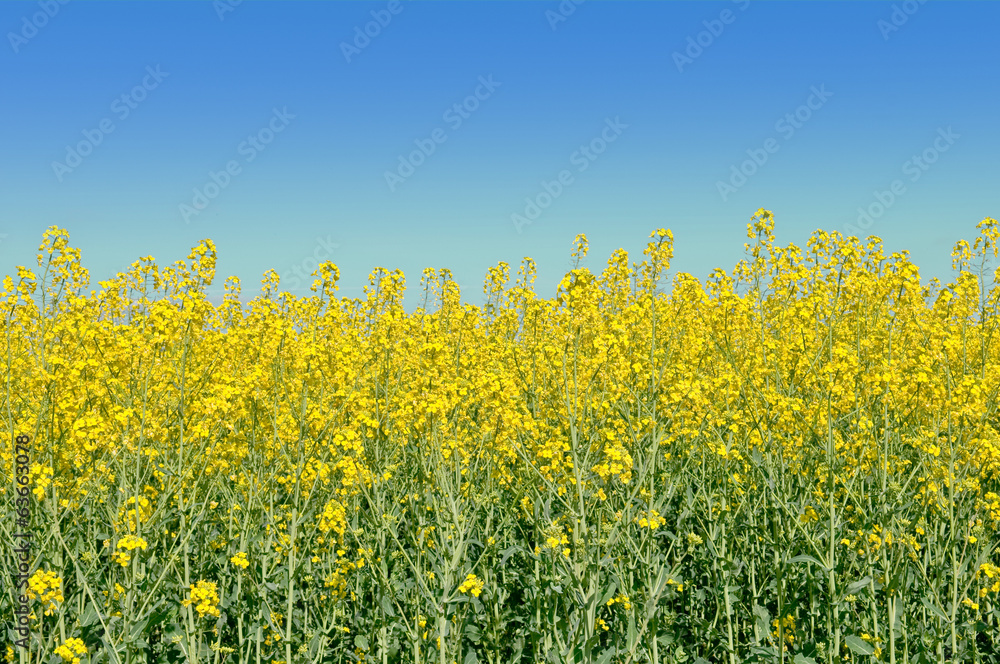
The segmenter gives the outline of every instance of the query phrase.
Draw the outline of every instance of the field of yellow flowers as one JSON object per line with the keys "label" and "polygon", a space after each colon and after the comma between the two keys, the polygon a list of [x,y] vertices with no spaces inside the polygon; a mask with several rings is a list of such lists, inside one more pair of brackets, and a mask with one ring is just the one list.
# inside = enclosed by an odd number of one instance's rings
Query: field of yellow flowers
{"label": "field of yellow flowers", "polygon": [[[955,245],[955,281],[925,285],[905,252],[885,255],[881,242],[816,231],[805,249],[775,244],[773,214],[759,209],[748,225],[747,257],[729,274],[719,268],[703,282],[683,272],[667,278],[674,242],[669,230],[654,231],[640,262],[617,250],[599,275],[580,266],[589,249],[584,235],[575,242],[575,264],[550,300],[534,293],[535,263],[489,269],[483,306],[464,304],[448,269],[423,271],[421,307],[409,314],[403,309],[404,276],[378,267],[361,299],[337,297],[337,266],[321,264],[309,298],[281,292],[276,272],[265,273],[260,296],[241,306],[239,280],[230,277],[220,306],[206,300],[217,257],[209,239],[168,268],[146,257],[95,291],[65,230],[52,227],[44,236],[36,264],[3,282],[3,452],[3,590],[0,611],[7,661],[44,664],[409,662],[418,663],[669,663],[1000,662],[1000,271],[990,271],[1000,240],[997,221],[984,219],[974,242]],[[30,645],[15,649],[14,438],[31,438]]]}

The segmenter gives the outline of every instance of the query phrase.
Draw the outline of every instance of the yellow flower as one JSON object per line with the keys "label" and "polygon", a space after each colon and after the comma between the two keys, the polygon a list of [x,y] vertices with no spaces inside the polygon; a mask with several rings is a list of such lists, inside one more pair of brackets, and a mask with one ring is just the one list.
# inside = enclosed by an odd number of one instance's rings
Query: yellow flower
{"label": "yellow flower", "polygon": [[630,600],[628,596],[620,593],[607,601],[606,605],[610,607],[617,603],[621,604],[626,611],[630,610],[632,606]]}
{"label": "yellow flower", "polygon": [[78,638],[68,638],[66,642],[55,649],[55,654],[59,655],[64,661],[73,664],[80,664],[82,656],[88,653],[87,649],[83,641]]}
{"label": "yellow flower", "polygon": [[216,583],[203,580],[199,580],[197,583],[190,586],[190,597],[183,600],[181,605],[186,606],[194,604],[200,618],[209,615],[216,617],[220,617],[220,612],[217,607],[219,600]]}
{"label": "yellow flower", "polygon": [[40,599],[45,615],[52,615],[58,608],[58,604],[64,601],[62,590],[62,579],[53,572],[39,569],[28,579],[28,599]]}
{"label": "yellow flower", "polygon": [[249,566],[249,562],[247,558],[247,554],[244,552],[239,552],[230,558],[230,562],[234,565],[243,569],[245,569]]}
{"label": "yellow flower", "polygon": [[147,543],[143,538],[128,534],[119,540],[117,547],[118,548],[130,551],[140,548],[144,550],[147,548]]}
{"label": "yellow flower", "polygon": [[475,574],[469,573],[467,576],[465,581],[458,587],[458,591],[464,594],[470,593],[475,597],[479,597],[480,594],[484,586],[484,582],[478,578]]}
{"label": "yellow flower", "polygon": [[808,523],[816,521],[820,519],[819,515],[815,509],[811,506],[806,506],[803,513],[799,518],[802,523]]}
{"label": "yellow flower", "polygon": [[[642,528],[648,528],[654,531],[661,526],[666,524],[666,519],[656,510],[651,510],[648,513],[644,513],[636,519],[637,524]],[[693,540],[689,534],[689,542],[700,544],[701,542],[697,535],[692,536],[697,539]]]}
{"label": "yellow flower", "polygon": [[[782,619],[780,625],[780,629],[783,640],[790,644],[794,643],[795,635],[795,628],[796,628],[794,616],[789,614]],[[772,633],[772,638],[777,639],[779,631],[779,622],[777,618],[772,621],[773,630]]]}

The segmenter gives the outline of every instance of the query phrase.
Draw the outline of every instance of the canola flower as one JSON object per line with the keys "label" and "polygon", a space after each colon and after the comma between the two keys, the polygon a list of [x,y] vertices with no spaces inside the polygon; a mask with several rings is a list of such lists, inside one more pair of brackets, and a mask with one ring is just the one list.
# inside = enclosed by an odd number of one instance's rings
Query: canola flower
{"label": "canola flower", "polygon": [[473,573],[469,573],[466,578],[458,587],[458,592],[465,594],[470,594],[475,597],[479,597],[484,587],[484,581],[480,579]]}
{"label": "canola flower", "polygon": [[217,607],[219,600],[216,583],[203,580],[199,580],[189,588],[190,596],[182,601],[182,606],[187,606],[194,605],[200,619],[206,616],[218,617],[221,613]]}
{"label": "canola flower", "polygon": [[81,664],[81,657],[89,653],[85,644],[80,638],[69,638],[61,645],[55,649],[55,654],[59,655],[64,661],[73,664]]}
{"label": "canola flower", "polygon": [[45,615],[52,615],[58,608],[60,603],[65,602],[62,590],[62,579],[52,571],[46,571],[39,569],[28,580],[28,587],[27,598],[32,599],[38,599],[41,603]]}
{"label": "canola flower", "polygon": [[141,549],[145,550],[147,547],[147,543],[143,538],[129,534],[121,538],[118,542],[116,551],[112,553],[112,559],[123,567],[127,567],[132,557],[131,552],[137,549]]}
{"label": "canola flower", "polygon": [[644,513],[635,519],[636,523],[642,528],[649,528],[650,530],[654,530],[666,524],[666,519],[656,510],[649,510],[649,513]]}
{"label": "canola flower", "polygon": [[794,615],[789,614],[780,620],[780,624],[777,618],[772,621],[772,639],[778,640],[780,630],[782,640],[788,645],[794,644],[795,638],[795,629],[796,627]]}

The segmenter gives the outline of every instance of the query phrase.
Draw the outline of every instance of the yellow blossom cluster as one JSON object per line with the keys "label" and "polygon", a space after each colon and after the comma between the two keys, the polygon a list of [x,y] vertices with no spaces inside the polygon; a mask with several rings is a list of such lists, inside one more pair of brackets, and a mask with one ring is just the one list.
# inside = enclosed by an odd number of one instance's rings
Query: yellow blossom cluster
{"label": "yellow blossom cluster", "polygon": [[117,550],[112,553],[112,559],[123,567],[127,567],[132,557],[131,552],[137,549],[146,549],[148,545],[144,539],[135,535],[129,534],[119,539],[117,546]]}
{"label": "yellow blossom cluster", "polygon": [[78,638],[69,638],[61,645],[55,649],[55,654],[59,655],[64,661],[73,664],[80,664],[82,656],[86,655],[88,651],[84,642]]}
{"label": "yellow blossom cluster", "polygon": [[465,594],[471,594],[475,597],[479,597],[484,587],[484,582],[473,573],[469,573],[466,578],[458,587],[458,592]]}
{"label": "yellow blossom cluster", "polygon": [[217,617],[221,614],[217,607],[220,601],[218,596],[216,583],[204,580],[200,580],[190,586],[190,596],[182,601],[182,606],[187,606],[194,605],[199,617],[212,616]]}
{"label": "yellow blossom cluster", "polygon": [[58,609],[58,605],[64,601],[62,589],[62,579],[53,572],[39,569],[28,579],[28,599],[38,599],[42,604],[45,615],[51,615]]}

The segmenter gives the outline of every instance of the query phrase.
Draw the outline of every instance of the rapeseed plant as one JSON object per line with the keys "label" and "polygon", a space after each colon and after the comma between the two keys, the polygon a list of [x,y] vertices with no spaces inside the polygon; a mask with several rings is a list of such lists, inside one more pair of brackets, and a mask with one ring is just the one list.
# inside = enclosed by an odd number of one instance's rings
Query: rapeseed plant
{"label": "rapeseed plant", "polygon": [[[954,246],[954,279],[924,281],[906,251],[888,253],[880,240],[815,231],[804,247],[776,244],[773,215],[762,208],[747,223],[746,260],[702,279],[672,270],[673,236],[667,228],[653,231],[638,263],[621,249],[594,271],[586,235],[573,239],[572,266],[549,299],[536,294],[534,261],[493,266],[485,277],[483,306],[465,305],[448,269],[424,270],[421,307],[403,310],[404,274],[376,267],[359,298],[340,297],[337,266],[323,262],[306,298],[284,292],[274,270],[263,275],[260,295],[241,303],[241,281],[229,277],[221,305],[205,295],[215,278],[215,244],[205,239],[183,260],[160,266],[148,255],[95,289],[65,229],[46,230],[35,263],[2,280],[6,430],[33,436],[30,481],[37,559],[28,590],[42,605],[32,616],[34,659],[173,662],[487,661],[784,661],[990,662],[1000,648],[1000,283],[998,222],[984,218],[975,240]],[[2,490],[7,513],[17,509],[9,481]],[[15,608],[4,594],[0,614],[9,625]],[[0,463],[12,470],[14,456],[4,448]]]}

